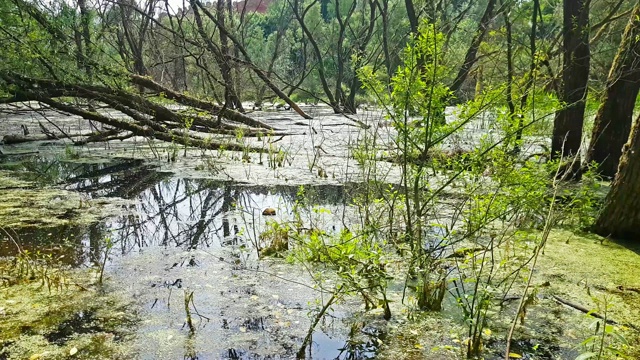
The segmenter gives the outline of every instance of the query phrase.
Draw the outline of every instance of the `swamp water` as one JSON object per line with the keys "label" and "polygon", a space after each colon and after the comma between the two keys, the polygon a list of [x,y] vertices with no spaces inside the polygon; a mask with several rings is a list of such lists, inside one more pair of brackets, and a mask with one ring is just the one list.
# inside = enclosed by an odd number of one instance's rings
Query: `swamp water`
{"label": "swamp water", "polygon": [[[305,184],[305,206],[298,208],[308,227],[312,225],[334,233],[359,221],[350,204],[363,174],[348,154],[361,134],[357,128],[321,108],[313,108],[315,120],[291,124],[291,116],[262,113],[261,119],[276,127],[290,129],[292,134],[274,141],[285,151],[284,167],[267,166],[267,155],[250,154],[251,162],[245,163],[238,154],[217,155],[178,149],[178,162],[169,164],[165,161],[174,148],[137,139],[77,150],[44,143],[4,148],[0,160],[0,215],[3,228],[0,239],[0,262],[0,359],[105,359],[287,359],[294,358],[316,312],[331,295],[315,290],[309,270],[281,259],[257,259],[255,248],[261,246],[259,234],[269,228],[267,221],[292,221],[300,184]],[[512,344],[512,350],[524,359],[575,359],[582,351],[579,344],[594,332],[588,327],[594,320],[553,300],[554,293],[594,310],[599,306],[594,299],[609,297],[612,317],[624,323],[640,324],[640,295],[619,288],[637,289],[640,276],[640,249],[554,229],[535,277],[538,294]],[[358,298],[348,298],[333,307],[316,329],[306,357],[317,359],[464,359],[466,328],[453,296],[446,296],[442,313],[412,313],[408,302],[402,302],[405,264],[388,264],[394,278],[388,292],[394,317],[386,323],[379,309],[365,313]],[[515,314],[516,301],[511,300],[490,320],[491,335],[487,335],[485,359],[504,359],[504,334]],[[35,257],[46,259],[34,281],[16,284],[11,274],[3,269],[22,266],[18,247]],[[0,124],[0,132],[19,130],[19,125],[33,119],[29,115],[10,116]],[[398,169],[389,163],[379,162],[376,169],[389,182],[398,183]],[[71,129],[81,122],[75,117],[48,114]],[[61,274],[46,265],[49,261],[69,266]],[[371,113],[359,119],[375,124],[380,116]],[[276,209],[276,216],[264,217],[261,211],[268,206]],[[246,139],[248,145],[263,146],[266,140]],[[624,332],[631,344],[637,344],[637,334]],[[392,138],[391,128],[383,127],[381,136]],[[104,284],[95,285],[104,265]],[[39,280],[47,270],[48,284]],[[477,130],[470,130],[472,140],[477,138]],[[186,320],[188,307],[193,329]],[[56,289],[60,281],[68,285]]]}
{"label": "swamp water", "polygon": [[[288,221],[293,219],[293,208],[300,191],[299,186],[260,186],[204,179],[181,178],[137,159],[98,160],[86,163],[42,158],[38,156],[7,156],[0,165],[1,170],[12,172],[35,188],[47,186],[82,194],[86,201],[109,202],[112,197],[117,205],[104,219],[77,223],[62,220],[80,215],[82,207],[57,214],[60,224],[42,219],[43,223],[13,228],[10,233],[23,251],[48,255],[73,268],[100,267],[107,255],[104,272],[105,291],[132,302],[120,310],[129,313],[134,330],[131,353],[139,358],[260,359],[293,358],[310,324],[311,311],[321,305],[322,294],[314,289],[308,271],[280,260],[257,260],[255,246],[261,246],[259,234],[266,229],[267,221]],[[307,355],[316,359],[334,358],[365,359],[374,357],[381,330],[368,326],[360,326],[355,334],[351,329],[356,308],[347,303],[335,307],[316,329]],[[352,190],[338,185],[305,186],[305,199],[314,206],[302,210],[302,216],[331,231],[340,231],[346,222],[345,208]],[[49,341],[59,345],[71,340],[78,334],[102,331],[94,311],[90,309],[79,311],[42,335]],[[18,247],[6,237],[0,245],[0,257],[18,256]],[[185,302],[187,298],[194,328],[191,332],[186,321]],[[262,216],[262,210],[269,207],[275,209],[276,216]],[[67,194],[54,197],[55,202],[69,201]]]}
{"label": "swamp water", "polygon": [[[304,186],[304,195],[299,186],[275,185],[261,186],[231,181],[179,177],[175,172],[162,171],[158,163],[126,158],[94,159],[86,161],[31,156],[6,156],[0,166],[0,171],[12,171],[16,184],[9,183],[2,191],[56,188],[48,204],[36,204],[28,211],[47,213],[47,207],[57,207],[66,202],[84,201],[88,204],[59,209],[55,215],[33,216],[22,226],[13,227],[10,233],[23,251],[50,257],[82,273],[104,266],[104,282],[98,295],[70,294],[78,299],[60,301],[65,311],[52,315],[50,311],[35,316],[44,317],[44,323],[14,330],[39,338],[25,343],[13,340],[3,344],[6,358],[29,358],[30,346],[41,350],[42,358],[63,358],[76,348],[82,358],[200,359],[293,359],[306,334],[312,317],[330,295],[315,290],[308,270],[280,259],[258,259],[256,248],[266,246],[259,237],[271,221],[282,223],[293,221],[296,210],[308,228],[315,227],[337,232],[357,220],[348,205],[358,190],[358,184]],[[335,305],[317,327],[306,356],[312,359],[367,359],[376,357],[389,329],[379,314],[362,314],[358,298]],[[427,345],[449,350],[425,357],[431,359],[459,358],[450,351],[460,342],[454,334],[461,331],[454,298],[446,297],[444,317],[430,315],[421,320],[406,323],[399,312],[389,328],[397,330],[396,338],[383,355],[387,358],[424,358],[422,341],[427,338]],[[570,359],[580,354],[569,347],[558,345],[564,335],[560,320],[567,317],[556,308],[531,309],[529,324],[535,330],[524,339],[514,339],[513,350],[531,359]],[[0,257],[19,257],[18,246],[5,238],[0,244]],[[46,298],[47,290],[40,287],[29,292],[36,298],[28,306],[36,306]],[[488,357],[498,359],[505,344],[495,340],[486,344],[497,349]],[[391,284],[389,297],[400,303],[401,284]],[[93,201],[105,209],[104,214],[86,215]],[[276,216],[261,215],[264,208],[275,208]],[[189,309],[193,330],[188,323],[185,303]],[[94,345],[106,341],[110,346]]]}

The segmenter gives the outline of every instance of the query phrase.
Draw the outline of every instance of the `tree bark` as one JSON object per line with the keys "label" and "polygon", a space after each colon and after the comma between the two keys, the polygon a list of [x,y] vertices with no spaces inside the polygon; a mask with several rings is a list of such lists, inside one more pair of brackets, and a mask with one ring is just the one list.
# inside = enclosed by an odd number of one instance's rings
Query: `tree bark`
{"label": "tree bark", "polygon": [[635,7],[625,31],[617,54],[614,60],[608,76],[606,91],[595,120],[591,140],[586,158],[588,162],[595,161],[598,165],[598,170],[601,175],[613,179],[617,170],[623,147],[628,140],[632,122],[633,112],[637,96],[640,89],[640,2]]}
{"label": "tree bark", "polygon": [[329,86],[323,63],[323,58],[318,44],[309,28],[306,25],[304,18],[309,10],[317,1],[317,0],[312,1],[301,13],[299,7],[299,0],[292,0],[290,3],[295,17],[304,33],[308,39],[316,59],[318,70],[318,75],[324,92],[329,102],[335,113],[339,113],[340,111],[336,98],[330,89]]}
{"label": "tree bark", "polygon": [[454,95],[454,100],[457,99],[459,101],[462,97],[461,88],[477,58],[477,53],[486,34],[490,23],[493,17],[493,13],[497,0],[489,0],[475,34],[469,47],[464,60],[454,81],[450,88]]}
{"label": "tree bark", "polygon": [[624,147],[617,174],[612,184],[612,188],[606,198],[604,207],[594,226],[594,232],[600,235],[623,239],[637,240],[640,235],[640,192],[640,118],[637,119],[633,128],[629,142]]}
{"label": "tree bark", "polygon": [[589,36],[589,0],[564,0],[563,10],[564,14],[563,27],[563,71],[562,75],[563,85],[561,96],[564,107],[556,113],[552,138],[551,159],[578,155],[580,149],[586,101],[590,59]]}
{"label": "tree bark", "polygon": [[[227,59],[231,56],[228,38],[225,32],[220,29],[225,27],[225,0],[217,0],[217,5],[216,12],[218,23],[216,24],[219,30],[220,50],[221,56],[219,60],[219,64],[222,76],[225,83],[225,106],[243,111],[242,103],[239,98],[233,77],[232,67]],[[194,15],[197,10],[198,9],[194,9]]]}

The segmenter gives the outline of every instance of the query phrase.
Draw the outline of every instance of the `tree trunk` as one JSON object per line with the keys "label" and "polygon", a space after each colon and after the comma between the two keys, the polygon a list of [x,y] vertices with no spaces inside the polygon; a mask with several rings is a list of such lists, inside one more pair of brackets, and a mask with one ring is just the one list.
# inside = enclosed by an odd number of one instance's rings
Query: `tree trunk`
{"label": "tree trunk", "polygon": [[417,36],[419,24],[418,23],[418,16],[416,15],[415,8],[413,0],[405,0],[405,4],[407,15],[410,25],[410,29],[414,36]]}
{"label": "tree trunk", "polygon": [[340,113],[340,109],[337,103],[338,99],[334,95],[330,89],[325,71],[322,53],[317,42],[314,37],[314,35],[307,26],[304,19],[309,9],[318,1],[316,0],[312,1],[301,13],[300,8],[300,0],[292,0],[292,9],[295,17],[300,26],[310,43],[317,63],[318,75],[324,92],[329,102],[335,113]]}
{"label": "tree trunk", "polygon": [[[312,118],[308,115],[270,80],[263,70],[262,70],[253,63],[247,51],[239,40],[234,37],[225,27],[220,25],[216,18],[203,6],[200,0],[190,0],[194,5],[199,7],[208,18],[218,27],[220,32],[224,32],[227,37],[234,45],[240,53],[244,56],[245,60],[243,61],[239,59],[234,59],[235,62],[243,65],[254,71],[254,72],[275,94],[289,105],[293,110],[306,119]],[[194,10],[194,16],[195,14],[195,8]]]}
{"label": "tree trunk", "polygon": [[538,14],[542,20],[542,18],[539,0],[533,0],[533,9],[531,17],[531,21],[530,44],[529,42],[530,50],[530,67],[524,90],[520,98],[520,103],[519,107],[517,128],[515,138],[514,153],[517,154],[521,151],[521,141],[523,136],[524,118],[524,113],[526,109],[529,95],[535,81],[537,64],[536,63],[536,58],[537,49],[536,40],[538,32],[537,31]]}
{"label": "tree trunk", "polygon": [[450,88],[454,95],[454,99],[460,100],[462,97],[461,88],[477,58],[477,53],[486,34],[490,23],[493,17],[493,13],[497,0],[489,0],[475,34],[473,38],[464,60],[454,81]]}
{"label": "tree trunk", "polygon": [[556,113],[552,139],[551,158],[559,158],[578,155],[580,149],[587,92],[587,85],[589,74],[590,55],[589,42],[589,26],[588,22],[589,0],[564,0],[563,41],[563,90],[561,94],[561,99],[565,106]]}
{"label": "tree trunk", "polygon": [[633,128],[630,140],[624,147],[617,174],[612,184],[612,188],[606,198],[604,207],[594,226],[594,231],[603,236],[609,236],[621,239],[630,239],[637,240],[640,235],[640,192],[640,119],[637,119]]}
{"label": "tree trunk", "polygon": [[391,58],[389,48],[389,13],[388,8],[389,0],[382,0],[380,5],[380,1],[375,1],[380,11],[380,15],[382,23],[382,40],[381,38],[384,57],[384,62],[388,78],[391,79],[393,72],[391,62]]}
{"label": "tree trunk", "polygon": [[[280,21],[278,25],[274,47],[266,73],[267,77],[271,78],[275,64],[277,60],[280,55],[280,46],[285,35],[289,24],[290,18],[285,16],[285,7],[282,7],[280,14]],[[255,106],[260,108],[262,105],[262,103],[266,89],[266,84],[262,84],[259,88],[256,97],[255,102]]]}
{"label": "tree trunk", "polygon": [[606,90],[595,120],[592,137],[587,155],[587,162],[598,162],[598,171],[605,177],[614,178],[623,148],[629,137],[635,103],[640,87],[640,2],[635,7],[630,20],[625,30],[620,46],[609,73]]}
{"label": "tree trunk", "polygon": [[[357,91],[361,88],[362,84],[359,77],[356,72],[362,65],[362,60],[366,49],[373,35],[376,22],[376,3],[372,0],[368,0],[369,10],[369,19],[368,24],[363,31],[364,35],[360,34],[357,41],[358,46],[357,47],[355,59],[353,66],[354,75],[351,82],[349,94],[345,100],[344,109],[346,113],[356,114],[357,108],[355,98]],[[364,10],[363,15],[364,17]]]}
{"label": "tree trunk", "polygon": [[[82,30],[82,37],[84,41],[84,58],[89,60],[92,56],[92,50],[90,31],[90,17],[89,12],[87,8],[86,0],[78,0],[78,6],[80,10],[80,19]],[[92,71],[91,66],[88,61],[84,60],[84,65],[85,71],[90,82],[92,79]]]}
{"label": "tree trunk", "polygon": [[[226,32],[222,31],[219,31],[220,47],[221,56],[218,62],[219,64],[222,77],[225,84],[225,106],[243,111],[242,104],[237,93],[232,70],[230,63],[228,60],[230,53],[228,38]],[[218,24],[217,22],[218,29],[225,27],[225,4],[224,0],[217,0],[217,16]]]}

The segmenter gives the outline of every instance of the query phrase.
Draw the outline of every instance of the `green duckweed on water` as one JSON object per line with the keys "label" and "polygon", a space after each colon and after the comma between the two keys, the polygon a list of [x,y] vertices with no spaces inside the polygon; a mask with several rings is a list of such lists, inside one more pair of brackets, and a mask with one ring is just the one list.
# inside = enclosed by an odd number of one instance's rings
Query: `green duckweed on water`
{"label": "green duckweed on water", "polygon": [[[535,302],[528,307],[524,323],[518,322],[512,344],[512,353],[528,359],[574,359],[586,350],[580,344],[594,334],[593,324],[597,319],[557,300],[562,300],[582,307],[616,322],[612,327],[613,335],[604,339],[607,345],[623,350],[626,359],[640,359],[640,245],[618,243],[590,234],[577,233],[564,230],[553,230],[537,264],[532,283],[537,294]],[[442,313],[421,314],[410,321],[390,322],[387,338],[378,355],[382,359],[465,359],[466,329],[456,315],[455,304],[449,303]],[[507,331],[515,315],[516,300],[506,303],[499,314],[493,314],[483,335],[486,350],[484,359],[504,359],[505,340]],[[515,287],[510,293],[517,296],[523,289]]]}
{"label": "green duckweed on water", "polygon": [[[127,344],[130,339],[135,317],[126,303],[96,283],[98,277],[92,269],[68,269],[59,261],[71,250],[61,243],[52,244],[57,250],[55,258],[42,249],[25,247],[17,233],[35,233],[43,235],[65,231],[72,234],[115,211],[127,202],[123,200],[91,200],[79,193],[52,187],[36,187],[35,183],[8,171],[0,171],[0,235],[3,253],[17,256],[0,260],[0,359],[65,359],[71,356],[82,359],[131,358],[132,354]],[[77,246],[71,238],[69,246]]]}
{"label": "green duckweed on water", "polygon": [[[0,263],[0,359],[40,359],[74,358],[83,359],[172,357],[190,354],[215,358],[226,352],[267,357],[281,352],[284,346],[291,355],[304,336],[312,292],[281,283],[277,278],[242,272],[237,259],[232,267],[224,260],[242,253],[242,245],[198,250],[147,246],[136,255],[119,258],[117,266],[108,270],[103,285],[97,285],[96,269],[100,266],[95,257],[104,250],[103,237],[118,235],[95,223],[113,215],[130,214],[140,202],[152,215],[162,204],[164,211],[157,214],[180,214],[181,199],[190,199],[198,207],[198,198],[213,213],[217,199],[231,203],[244,199],[274,199],[262,195],[251,198],[252,192],[236,185],[211,182],[176,180],[147,168],[140,162],[125,161],[126,166],[108,174],[115,196],[93,196],[88,192],[72,190],[61,181],[37,182],[26,172],[0,171],[0,226],[10,234],[19,233],[18,243],[29,253],[24,257],[9,240],[0,245],[3,255],[12,257]],[[552,232],[533,274],[532,282],[535,299],[528,307],[524,323],[519,322],[513,337],[512,352],[527,359],[574,359],[586,350],[579,344],[593,335],[593,318],[559,300],[602,314],[615,321],[614,333],[625,340],[608,336],[607,344],[623,349],[628,358],[638,358],[638,333],[635,329],[640,323],[640,253],[637,246],[615,242],[595,236],[557,229]],[[467,329],[453,296],[446,297],[442,312],[419,312],[412,309],[413,293],[408,289],[403,303],[402,280],[406,265],[390,253],[388,265],[395,278],[389,292],[393,316],[389,322],[384,321],[382,309],[359,311],[357,304],[343,304],[340,320],[349,318],[361,328],[378,329],[385,336],[364,339],[375,345],[375,357],[383,359],[465,359]],[[518,298],[529,272],[527,265],[520,278],[507,293],[513,299],[493,308],[483,335],[484,359],[503,359],[506,334],[515,314]],[[194,291],[195,305],[207,317],[193,335],[184,329],[183,287]],[[190,210],[183,209],[189,216],[175,218],[182,227],[197,224]],[[534,248],[525,242],[522,249],[512,249],[513,255],[528,256]],[[151,244],[165,244],[160,238],[155,240],[149,233],[141,231],[142,240]],[[333,350],[344,346],[340,339],[353,337],[345,335],[337,340],[324,339]],[[257,330],[247,331],[246,323],[254,318],[264,322]],[[35,266],[37,271],[24,271],[25,261]],[[135,219],[133,223],[151,224],[150,218]],[[289,274],[295,272],[292,266],[277,273]],[[87,183],[92,186],[108,183],[96,180]],[[134,243],[130,237],[119,236],[121,241]],[[82,239],[96,242],[87,248]],[[276,272],[280,263],[274,262],[271,271]],[[211,344],[211,336],[222,339]],[[531,233],[532,238],[540,238],[540,233]],[[226,226],[233,230],[233,218]],[[139,197],[135,191],[149,195]],[[227,241],[239,241],[228,236]]]}
{"label": "green duckweed on water", "polygon": [[[34,273],[27,271],[20,274],[17,269],[19,265],[14,261],[2,261],[0,265],[0,273],[3,283],[0,289],[0,359],[65,359],[71,356],[81,359],[125,359],[133,356],[127,345],[131,339],[135,316],[126,302],[112,295],[96,284],[94,274],[88,271],[66,270],[57,268],[37,269]],[[47,280],[40,270],[47,270]]]}
{"label": "green duckweed on water", "polygon": [[12,229],[28,227],[51,227],[71,224],[80,225],[89,224],[106,217],[119,211],[123,205],[130,204],[127,200],[119,199],[91,199],[84,195],[77,192],[60,189],[53,186],[37,187],[35,182],[27,180],[8,171],[0,171],[0,227],[7,229]]}

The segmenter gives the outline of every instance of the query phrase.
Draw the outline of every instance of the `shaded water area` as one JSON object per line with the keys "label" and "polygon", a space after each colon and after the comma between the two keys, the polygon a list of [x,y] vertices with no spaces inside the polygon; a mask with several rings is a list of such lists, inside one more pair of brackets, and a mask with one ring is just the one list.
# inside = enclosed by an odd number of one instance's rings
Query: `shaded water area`
{"label": "shaded water area", "polygon": [[[0,170],[10,170],[20,178],[40,186],[52,186],[81,193],[90,200],[115,198],[129,200],[102,220],[79,224],[71,222],[49,227],[27,226],[14,229],[15,237],[23,250],[48,254],[68,265],[81,268],[100,266],[107,255],[105,274],[110,291],[132,299],[138,306],[136,317],[142,320],[137,325],[134,353],[140,358],[276,359],[294,357],[310,323],[310,311],[318,306],[323,294],[309,286],[313,284],[307,271],[280,260],[258,260],[256,249],[263,247],[259,236],[265,229],[268,221],[286,222],[293,219],[295,202],[306,204],[296,212],[304,218],[307,226],[319,226],[330,231],[339,231],[349,222],[345,209],[357,184],[305,186],[303,195],[299,186],[261,186],[205,179],[182,178],[141,160],[123,158],[83,162],[31,156],[6,156],[0,165]],[[365,359],[374,357],[380,330],[367,326],[352,331],[354,309],[345,304],[334,309],[317,328],[307,355],[313,358]],[[73,332],[92,331],[92,313],[79,313],[46,337],[54,342],[67,338]],[[0,243],[0,257],[19,255],[17,247],[8,240]],[[190,330],[185,318],[185,300],[189,295],[194,329]],[[276,216],[262,216],[264,208],[275,208]]]}

